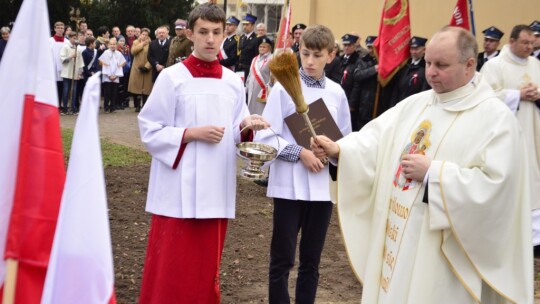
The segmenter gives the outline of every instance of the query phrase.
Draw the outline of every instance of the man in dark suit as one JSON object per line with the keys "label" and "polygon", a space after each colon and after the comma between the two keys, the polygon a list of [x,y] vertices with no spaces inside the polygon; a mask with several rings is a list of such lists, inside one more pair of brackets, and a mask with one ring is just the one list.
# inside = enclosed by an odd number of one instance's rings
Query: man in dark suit
{"label": "man in dark suit", "polygon": [[224,40],[219,58],[220,58],[220,64],[234,71],[238,62],[238,52],[239,36],[236,34],[238,25],[240,22],[240,20],[233,16],[231,16],[226,20],[225,33],[227,35]]}
{"label": "man in dark suit", "polygon": [[530,55],[540,60],[540,21],[534,20],[529,26],[533,31],[535,38],[535,42],[533,46],[533,53]]}
{"label": "man in dark suit", "polygon": [[430,89],[430,87],[426,80],[425,73],[425,66],[426,64],[424,59],[425,47],[427,39],[422,37],[413,36],[410,41],[410,58],[405,66],[401,69],[399,71],[397,75],[398,82],[396,84],[396,88],[392,97],[391,106],[393,106],[408,97],[414,94]]}
{"label": "man in dark suit", "polygon": [[500,51],[498,49],[500,43],[500,39],[503,37],[504,33],[494,26],[491,26],[483,31],[484,37],[484,42],[483,46],[485,51],[479,53],[477,59],[477,71],[480,71],[484,63],[489,60],[499,55]]}
{"label": "man in dark suit", "polygon": [[239,58],[238,71],[244,71],[244,82],[248,77],[251,63],[253,59],[258,53],[258,48],[259,44],[258,40],[254,31],[254,25],[257,19],[257,17],[248,13],[242,22],[244,34],[240,37],[239,46],[239,52],[240,50]]}
{"label": "man in dark suit", "polygon": [[152,41],[149,46],[147,58],[152,67],[152,81],[155,82],[160,72],[165,68],[167,61],[169,52],[170,42],[168,38],[168,26],[160,26],[156,31],[157,39]]}

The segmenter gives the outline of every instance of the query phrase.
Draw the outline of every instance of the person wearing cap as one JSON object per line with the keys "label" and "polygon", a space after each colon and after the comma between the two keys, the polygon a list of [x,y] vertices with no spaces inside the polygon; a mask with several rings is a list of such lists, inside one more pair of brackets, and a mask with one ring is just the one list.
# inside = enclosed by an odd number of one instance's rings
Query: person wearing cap
{"label": "person wearing cap", "polygon": [[255,114],[262,115],[266,102],[268,92],[267,85],[270,80],[270,70],[268,66],[269,61],[272,59],[272,52],[274,44],[273,41],[266,36],[258,37],[259,45],[258,50],[259,54],[253,58],[249,76],[246,81],[248,108],[251,114]]}
{"label": "person wearing cap", "polygon": [[503,47],[499,56],[485,63],[481,71],[484,78],[492,87],[495,92],[516,115],[525,136],[528,153],[528,164],[531,182],[530,191],[532,215],[533,243],[535,247],[535,256],[540,254],[540,137],[540,61],[530,56],[535,40],[534,33],[530,26],[522,24],[514,27],[510,34],[509,44]]}
{"label": "person wearing cap", "polygon": [[483,42],[484,51],[478,54],[477,65],[477,71],[480,71],[485,62],[498,56],[500,52],[498,49],[500,43],[500,39],[503,37],[504,33],[500,30],[494,26],[491,26],[483,31],[484,37],[484,44]]}
{"label": "person wearing cap", "polygon": [[226,21],[225,33],[226,37],[223,42],[220,53],[217,58],[220,58],[220,64],[234,71],[238,62],[238,53],[239,37],[237,34],[237,28],[240,21],[234,16],[230,16]]}
{"label": "person wearing cap", "polygon": [[425,69],[426,63],[424,59],[425,47],[427,39],[422,37],[414,36],[411,39],[409,44],[410,48],[410,58],[405,66],[398,71],[396,86],[391,97],[390,106],[392,107],[404,99],[414,94],[430,89],[430,87],[425,76]]}
{"label": "person wearing cap", "polygon": [[373,53],[373,43],[377,36],[368,36],[365,40],[368,53],[358,59],[354,70],[353,79],[353,86],[350,99],[353,103],[356,121],[352,123],[353,125],[353,131],[362,129],[364,125],[371,121],[375,99],[377,86],[378,63]]}
{"label": "person wearing cap", "polygon": [[297,23],[299,24],[294,25],[292,29],[293,43],[291,47],[292,51],[296,53],[299,51],[300,41],[300,37],[305,29],[306,29],[306,25],[302,23]]}
{"label": "person wearing cap", "polygon": [[534,20],[529,26],[533,31],[535,38],[535,42],[533,46],[533,51],[530,55],[540,60],[540,21]]}
{"label": "person wearing cap", "polygon": [[377,36],[367,36],[365,41],[366,47],[370,55],[374,57],[374,48],[373,46],[374,42],[377,38]]}
{"label": "person wearing cap", "polygon": [[358,52],[356,52],[359,36],[350,33],[342,36],[343,54],[340,58],[340,72],[341,76],[340,83],[344,91],[349,102],[349,107],[351,114],[352,129],[355,131],[358,130],[357,117],[357,103],[351,99],[352,90],[354,83],[354,79],[353,75],[356,64],[360,56]]}
{"label": "person wearing cap", "polygon": [[257,17],[253,15],[248,13],[242,21],[243,29],[244,33],[241,35],[239,43],[239,58],[238,71],[244,71],[244,78],[245,80],[249,77],[251,63],[253,59],[258,53],[258,48],[259,42],[254,31],[255,24]]}
{"label": "person wearing cap", "polygon": [[170,43],[169,52],[166,66],[168,67],[174,64],[182,61],[189,56],[192,52],[193,46],[193,42],[186,37],[185,30],[187,24],[185,20],[181,19],[177,19],[175,22],[175,29],[176,37],[173,38]]}

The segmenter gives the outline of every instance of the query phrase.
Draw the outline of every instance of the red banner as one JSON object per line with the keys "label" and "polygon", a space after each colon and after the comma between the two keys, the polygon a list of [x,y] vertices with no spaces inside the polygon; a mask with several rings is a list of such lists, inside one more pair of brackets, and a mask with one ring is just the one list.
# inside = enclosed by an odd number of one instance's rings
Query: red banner
{"label": "red banner", "polygon": [[457,0],[457,3],[452,15],[451,22],[450,20],[450,25],[453,26],[461,27],[465,29],[470,31],[471,29],[470,27],[469,12],[467,0]]}
{"label": "red banner", "polygon": [[411,36],[410,25],[409,0],[386,0],[384,6],[381,19],[378,38],[374,41],[374,47],[379,64],[378,69],[378,77],[381,85],[385,86],[399,69],[400,67],[404,65],[409,57],[409,41]]}

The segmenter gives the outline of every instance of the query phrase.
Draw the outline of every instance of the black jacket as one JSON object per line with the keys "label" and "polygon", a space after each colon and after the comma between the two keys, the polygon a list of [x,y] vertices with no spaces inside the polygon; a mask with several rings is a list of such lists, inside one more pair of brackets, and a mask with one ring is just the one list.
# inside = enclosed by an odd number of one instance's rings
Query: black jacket
{"label": "black jacket", "polygon": [[221,59],[220,64],[228,68],[237,66],[238,61],[238,47],[239,39],[238,35],[236,35],[229,37],[225,38],[223,45],[223,49],[226,55],[227,55],[227,59]]}
{"label": "black jacket", "polygon": [[170,44],[170,40],[166,39],[164,44],[165,45],[161,46],[158,39],[152,41],[149,45],[148,53],[147,58],[148,62],[152,65],[152,79],[154,83],[159,73],[158,73],[156,69],[156,63],[161,65],[166,66],[167,61],[168,57]]}
{"label": "black jacket", "polygon": [[[477,57],[477,66],[476,70],[479,71],[480,71],[482,67],[485,63],[486,61],[484,57],[485,52],[480,52]],[[498,49],[496,52],[496,56],[497,56],[501,53],[500,52]]]}
{"label": "black jacket", "polygon": [[395,77],[397,77],[397,82],[393,94],[390,106],[392,107],[404,99],[414,94],[427,90],[431,88],[427,82],[425,75],[425,61],[423,57],[418,64],[414,65],[411,60],[399,71]]}
{"label": "black jacket", "polygon": [[377,77],[378,73],[375,67],[377,64],[377,59],[368,54],[358,60],[353,75],[353,86],[350,98],[350,104],[358,114],[358,127],[360,129],[372,119],[374,103],[375,101],[377,86]]}

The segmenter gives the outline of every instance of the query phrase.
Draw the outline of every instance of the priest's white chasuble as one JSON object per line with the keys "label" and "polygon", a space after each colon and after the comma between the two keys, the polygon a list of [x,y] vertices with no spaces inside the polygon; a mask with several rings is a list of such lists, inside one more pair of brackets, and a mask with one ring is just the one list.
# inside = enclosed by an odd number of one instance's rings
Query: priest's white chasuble
{"label": "priest's white chasuble", "polygon": [[[500,55],[492,60],[487,62],[482,69],[482,74],[485,79],[492,87],[500,98],[507,101],[511,99],[510,92],[518,90],[530,82],[540,88],[540,60],[530,56],[526,59],[521,59],[513,55],[507,44],[501,51]],[[515,101],[519,103],[516,115],[525,135],[529,159],[529,164],[531,179],[531,192],[532,202],[531,206],[533,210],[540,209],[540,110],[533,102],[525,101],[519,101],[519,95],[517,95]]]}
{"label": "priest's white chasuble", "polygon": [[[469,84],[452,92],[438,95],[431,90],[410,97],[385,113],[359,131],[338,141],[340,148],[337,183],[331,184],[333,199],[338,205],[340,223],[353,269],[363,284],[362,303],[415,303],[531,303],[533,296],[533,278],[529,203],[526,162],[523,147],[524,143],[515,117],[496,97],[487,84],[477,75]],[[428,173],[428,204],[422,201],[426,187],[420,182],[408,180],[402,176],[400,161],[402,155],[409,153],[424,154],[433,160]]]}

